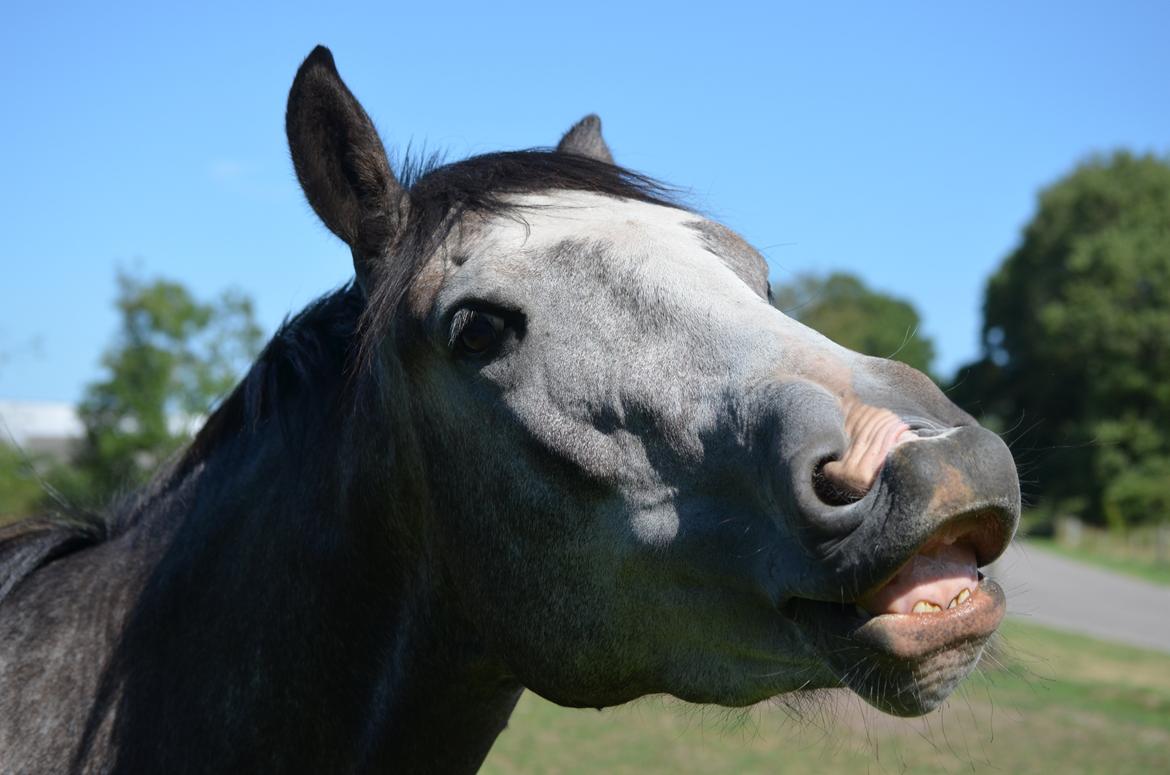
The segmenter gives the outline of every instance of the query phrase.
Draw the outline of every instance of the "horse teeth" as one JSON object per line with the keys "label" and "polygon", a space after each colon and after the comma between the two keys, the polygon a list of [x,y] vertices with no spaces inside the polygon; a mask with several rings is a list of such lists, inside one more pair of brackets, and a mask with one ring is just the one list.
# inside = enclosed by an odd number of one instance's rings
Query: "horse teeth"
{"label": "horse teeth", "polygon": [[970,598],[971,594],[970,590],[968,588],[964,588],[949,602],[947,608],[950,609],[954,608],[963,603]]}
{"label": "horse teeth", "polygon": [[917,614],[920,613],[937,612],[943,610],[941,606],[932,602],[924,600],[920,600],[913,607],[912,612]]}

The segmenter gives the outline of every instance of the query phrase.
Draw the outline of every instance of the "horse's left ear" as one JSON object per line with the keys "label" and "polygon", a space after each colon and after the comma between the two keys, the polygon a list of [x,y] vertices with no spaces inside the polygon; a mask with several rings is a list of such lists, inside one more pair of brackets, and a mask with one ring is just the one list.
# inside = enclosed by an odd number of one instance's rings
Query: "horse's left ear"
{"label": "horse's left ear", "polygon": [[611,164],[615,163],[612,155],[602,135],[600,118],[595,114],[589,114],[574,125],[563,137],[557,147],[557,152],[574,154]]}
{"label": "horse's left ear", "polygon": [[329,49],[319,45],[312,51],[298,70],[289,94],[286,115],[286,130],[296,174],[311,206],[329,229],[351,246],[359,281],[367,274],[365,263],[381,256],[395,235],[406,211],[405,192],[392,171],[381,141],[369,117],[341,79]]}

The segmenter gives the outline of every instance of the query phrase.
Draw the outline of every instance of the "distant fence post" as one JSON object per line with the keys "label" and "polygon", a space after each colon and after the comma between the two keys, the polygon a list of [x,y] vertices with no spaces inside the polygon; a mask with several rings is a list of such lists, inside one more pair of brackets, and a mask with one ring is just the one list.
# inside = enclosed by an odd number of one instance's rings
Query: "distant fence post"
{"label": "distant fence post", "polygon": [[1083,538],[1083,524],[1079,518],[1071,516],[1063,516],[1056,519],[1056,538],[1058,543],[1071,548],[1075,548],[1081,545]]}
{"label": "distant fence post", "polygon": [[1155,542],[1155,562],[1161,565],[1170,564],[1170,522],[1162,522],[1156,527]]}

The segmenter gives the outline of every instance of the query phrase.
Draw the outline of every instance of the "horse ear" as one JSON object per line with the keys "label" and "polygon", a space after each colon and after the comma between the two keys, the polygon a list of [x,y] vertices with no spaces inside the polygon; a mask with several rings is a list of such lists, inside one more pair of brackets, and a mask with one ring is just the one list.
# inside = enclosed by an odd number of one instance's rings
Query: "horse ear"
{"label": "horse ear", "polygon": [[365,273],[365,263],[382,255],[395,234],[405,212],[405,193],[392,171],[383,146],[370,118],[340,78],[330,51],[319,45],[309,55],[298,70],[289,94],[286,115],[286,131],[296,174],[309,203],[328,228],[351,246],[359,280]]}
{"label": "horse ear", "polygon": [[614,163],[612,155],[602,135],[600,118],[595,114],[589,114],[579,121],[563,136],[557,147],[558,152],[578,155],[610,164]]}

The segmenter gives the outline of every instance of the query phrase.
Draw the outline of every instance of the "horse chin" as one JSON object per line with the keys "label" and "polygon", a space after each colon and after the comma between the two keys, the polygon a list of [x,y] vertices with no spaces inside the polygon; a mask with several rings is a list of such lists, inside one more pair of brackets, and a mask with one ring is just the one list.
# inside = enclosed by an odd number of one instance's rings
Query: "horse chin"
{"label": "horse chin", "polygon": [[784,611],[807,633],[840,683],[883,712],[906,717],[925,715],[940,705],[976,665],[990,636],[995,632],[1007,609],[1004,594],[999,585],[983,576],[969,598],[955,608],[919,613],[887,613],[871,616],[854,604],[841,604],[807,600],[792,600]]}

